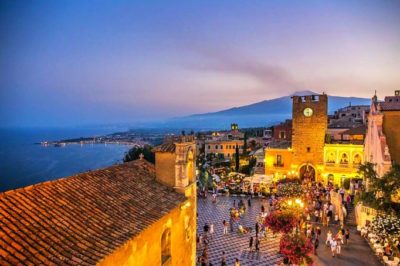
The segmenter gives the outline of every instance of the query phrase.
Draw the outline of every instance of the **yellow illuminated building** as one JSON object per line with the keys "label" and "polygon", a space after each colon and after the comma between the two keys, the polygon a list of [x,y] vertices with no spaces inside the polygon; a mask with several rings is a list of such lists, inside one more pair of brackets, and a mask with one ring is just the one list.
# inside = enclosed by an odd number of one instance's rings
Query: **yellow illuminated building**
{"label": "yellow illuminated building", "polygon": [[358,166],[364,161],[363,145],[359,144],[354,144],[350,141],[342,143],[327,144],[325,140],[327,125],[327,95],[323,94],[321,95],[293,96],[293,105],[292,120],[293,129],[292,142],[279,142],[273,143],[265,149],[265,171],[266,175],[273,175],[275,180],[287,177],[298,177],[302,179],[307,179],[314,180],[325,183],[330,182],[340,185],[345,178],[354,178],[359,177],[358,172]]}

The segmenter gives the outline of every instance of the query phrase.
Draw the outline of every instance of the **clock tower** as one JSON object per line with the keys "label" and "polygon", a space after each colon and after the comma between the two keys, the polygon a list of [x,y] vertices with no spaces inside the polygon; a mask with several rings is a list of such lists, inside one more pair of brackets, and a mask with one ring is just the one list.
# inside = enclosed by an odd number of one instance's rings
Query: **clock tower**
{"label": "clock tower", "polygon": [[292,125],[293,132],[292,135],[292,150],[293,154],[292,161],[292,170],[296,171],[301,178],[318,178],[321,174],[319,170],[323,164],[325,137],[328,117],[327,116],[327,97],[326,93],[321,95],[293,96]]}

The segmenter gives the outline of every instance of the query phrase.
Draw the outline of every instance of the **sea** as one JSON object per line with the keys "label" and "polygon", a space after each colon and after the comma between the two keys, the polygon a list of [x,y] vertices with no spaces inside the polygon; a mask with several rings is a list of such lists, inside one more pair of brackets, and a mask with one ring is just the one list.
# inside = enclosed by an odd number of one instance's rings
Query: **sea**
{"label": "sea", "polygon": [[19,128],[17,129],[0,129],[0,192],[1,192],[67,176],[109,166],[117,163],[121,163],[126,152],[130,149],[130,145],[106,144],[70,144],[63,147],[45,146],[38,144],[42,141],[60,140],[65,139],[81,137],[99,136],[121,130],[90,128],[69,128],[25,129]]}

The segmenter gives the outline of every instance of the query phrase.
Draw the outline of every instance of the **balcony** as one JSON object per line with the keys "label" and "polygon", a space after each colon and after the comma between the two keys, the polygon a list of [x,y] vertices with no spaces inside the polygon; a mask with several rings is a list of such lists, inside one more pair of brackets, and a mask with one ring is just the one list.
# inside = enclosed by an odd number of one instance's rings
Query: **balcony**
{"label": "balcony", "polygon": [[327,162],[326,161],[325,166],[330,167],[334,167],[335,166],[335,162]]}
{"label": "balcony", "polygon": [[273,166],[276,167],[284,167],[284,164],[282,163],[274,163]]}
{"label": "balcony", "polygon": [[341,163],[339,164],[340,168],[349,168],[349,164],[347,163]]}

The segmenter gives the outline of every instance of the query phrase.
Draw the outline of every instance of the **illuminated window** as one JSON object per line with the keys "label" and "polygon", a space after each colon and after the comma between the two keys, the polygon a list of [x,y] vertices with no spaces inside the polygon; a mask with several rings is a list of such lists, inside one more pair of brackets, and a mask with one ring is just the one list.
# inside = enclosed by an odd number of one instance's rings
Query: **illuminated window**
{"label": "illuminated window", "polygon": [[281,155],[277,155],[276,158],[276,165],[279,166],[283,165],[282,162],[282,156]]}

